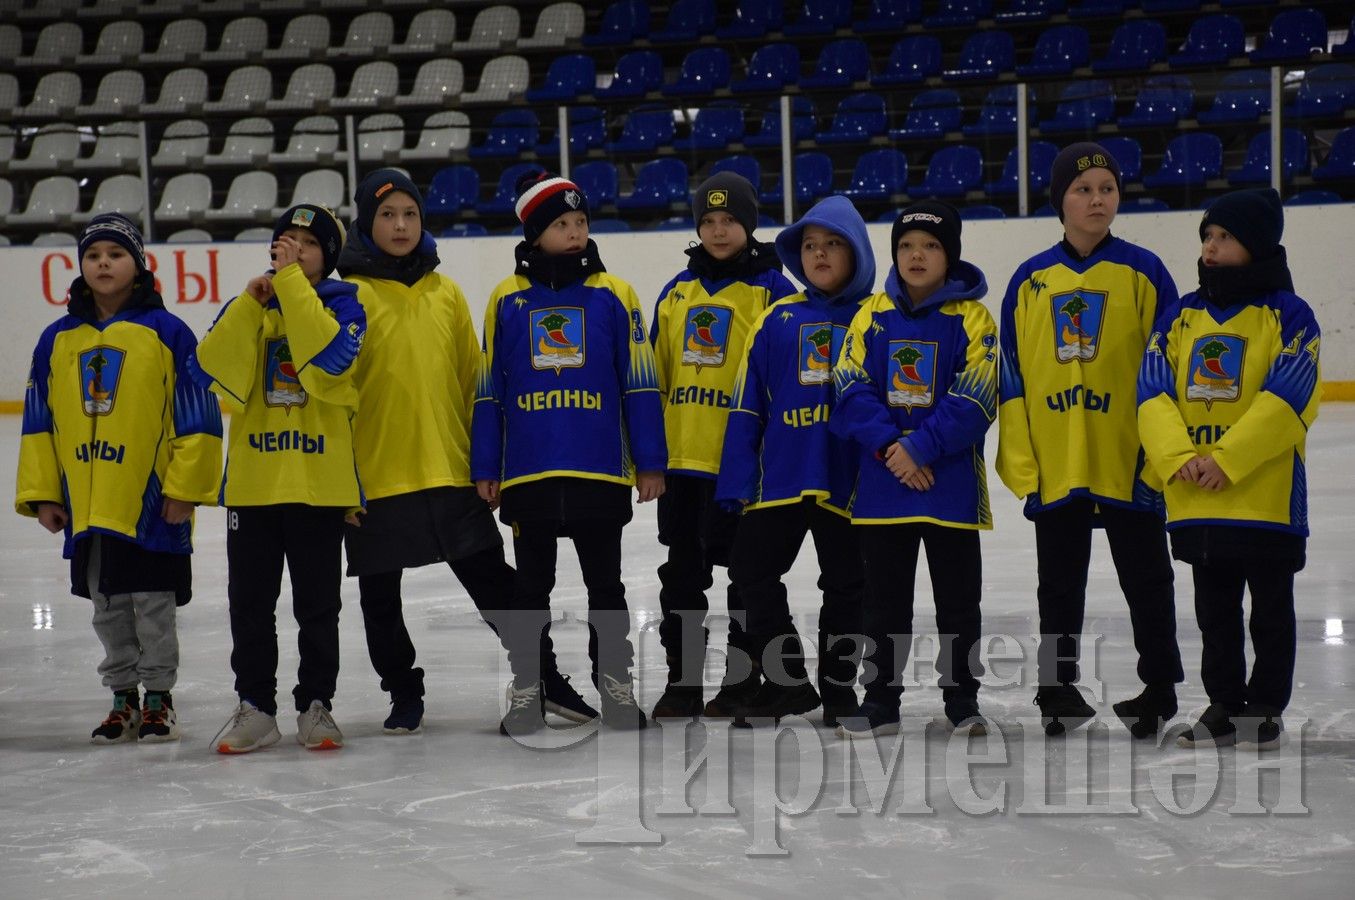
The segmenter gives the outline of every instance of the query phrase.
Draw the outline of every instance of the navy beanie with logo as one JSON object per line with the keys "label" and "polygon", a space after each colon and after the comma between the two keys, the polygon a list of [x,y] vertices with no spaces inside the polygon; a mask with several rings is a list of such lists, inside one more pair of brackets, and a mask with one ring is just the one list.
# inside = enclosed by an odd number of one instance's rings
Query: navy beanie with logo
{"label": "navy beanie with logo", "polygon": [[699,230],[702,217],[709,212],[718,211],[728,212],[743,228],[748,236],[752,235],[758,223],[758,206],[756,192],[751,183],[743,176],[731,171],[724,171],[711,176],[699,185],[693,195],[692,203],[693,219]]}
{"label": "navy beanie with logo", "polygon": [[1213,202],[1202,218],[1199,229],[1202,242],[1208,225],[1216,225],[1231,233],[1248,251],[1255,260],[1263,260],[1275,255],[1278,250],[1282,236],[1284,223],[1283,208],[1279,194],[1272,188],[1237,190],[1222,196]]}
{"label": "navy beanie with logo", "polygon": [[1112,174],[1119,190],[1123,191],[1122,175],[1118,162],[1104,147],[1094,142],[1080,142],[1069,145],[1059,152],[1051,166],[1050,187],[1050,204],[1062,222],[1063,218],[1062,206],[1064,195],[1074,180],[1084,172],[1094,168],[1104,168]]}
{"label": "navy beanie with logo", "polygon": [[345,239],[344,228],[332,211],[324,207],[312,204],[299,204],[289,209],[276,221],[272,238],[274,242],[286,231],[293,228],[302,228],[311,232],[321,247],[324,262],[322,277],[326,277],[334,270]]}
{"label": "navy beanie with logo", "polygon": [[518,197],[515,206],[515,213],[523,225],[524,239],[533,245],[550,224],[557,218],[569,212],[582,212],[587,219],[589,212],[587,198],[575,183],[566,178],[544,171],[538,171],[524,174],[516,184]]}
{"label": "navy beanie with logo", "polygon": [[384,168],[372,172],[366,176],[358,186],[355,197],[357,212],[357,224],[362,232],[371,235],[373,222],[377,211],[383,201],[395,190],[408,194],[416,203],[422,221],[424,217],[424,205],[421,193],[412,180],[400,170],[392,168]]}
{"label": "navy beanie with logo", "polygon": [[81,259],[91,245],[100,241],[110,241],[124,248],[133,258],[136,265],[138,274],[146,273],[148,269],[142,235],[133,221],[121,213],[103,213],[92,218],[81,234],[78,240],[78,254]]}
{"label": "navy beanie with logo", "polygon": [[909,230],[921,230],[933,236],[941,243],[946,255],[948,269],[960,261],[962,220],[957,210],[949,204],[938,200],[922,200],[906,207],[894,222],[891,233],[891,255],[897,267],[897,251],[899,240]]}

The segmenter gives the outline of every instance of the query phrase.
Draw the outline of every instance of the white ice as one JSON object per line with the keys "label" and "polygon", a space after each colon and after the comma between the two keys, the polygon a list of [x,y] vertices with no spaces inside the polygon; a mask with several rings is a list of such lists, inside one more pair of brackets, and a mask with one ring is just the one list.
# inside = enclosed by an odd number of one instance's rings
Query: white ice
{"label": "white ice", "polygon": [[[803,731],[769,751],[765,733],[734,732],[682,795],[682,755],[672,753],[673,728],[645,730],[634,749],[609,731],[555,752],[519,746],[497,734],[505,678],[496,642],[449,571],[435,566],[406,574],[405,610],[429,684],[424,734],[397,738],[380,733],[387,706],[367,659],[354,582],[345,581],[341,672],[334,713],[349,742],[340,752],[309,753],[294,743],[289,693],[297,659],[287,588],[279,605],[283,742],[261,753],[226,758],[208,744],[233,707],[222,511],[202,510],[196,537],[195,598],[181,613],[182,666],[175,696],[184,735],[177,745],[91,747],[86,738],[109,706],[95,670],[100,654],[86,600],[70,596],[58,539],[11,513],[0,523],[0,897],[373,897],[534,896],[649,897],[923,896],[947,898],[1355,896],[1355,552],[1350,446],[1355,445],[1355,405],[1327,404],[1311,434],[1308,456],[1312,530],[1308,567],[1298,576],[1299,654],[1288,746],[1276,770],[1242,750],[1194,752],[1131,743],[1108,704],[1138,691],[1127,614],[1102,537],[1094,550],[1086,631],[1104,636],[1095,669],[1105,688],[1097,704],[1106,727],[1085,741],[1023,743],[1020,720],[1033,715],[1030,686],[994,686],[1020,672],[1016,662],[992,665],[980,700],[1005,737],[975,740],[972,752],[991,761],[966,767],[945,731],[922,724],[941,708],[930,665],[915,667],[919,686],[906,692],[903,756],[882,811],[854,762],[847,798],[846,746],[809,715]],[[1017,504],[990,473],[997,528],[983,537],[985,633],[1032,639],[1034,598],[1034,537]],[[656,636],[658,547],[651,504],[625,532],[625,574],[642,656],[637,675],[646,708],[662,690],[663,664]],[[586,687],[585,603],[573,556],[565,548],[553,605],[571,618],[554,632],[563,668]],[[1204,707],[1188,568],[1177,567],[1178,627],[1187,669],[1180,721]],[[802,633],[812,633],[818,604],[808,547],[788,580]],[[0,472],[14,473],[20,420],[0,417]],[[788,814],[769,832],[767,774],[776,762]],[[925,568],[919,579],[917,630],[934,628]],[[728,789],[729,813],[701,809],[722,794],[706,781],[712,771]],[[998,811],[982,814],[975,805],[998,792]],[[705,745],[705,732],[692,729],[692,753]],[[1162,785],[1181,772],[1174,800]],[[600,837],[658,843],[594,843]],[[895,743],[880,739],[886,761]]]}

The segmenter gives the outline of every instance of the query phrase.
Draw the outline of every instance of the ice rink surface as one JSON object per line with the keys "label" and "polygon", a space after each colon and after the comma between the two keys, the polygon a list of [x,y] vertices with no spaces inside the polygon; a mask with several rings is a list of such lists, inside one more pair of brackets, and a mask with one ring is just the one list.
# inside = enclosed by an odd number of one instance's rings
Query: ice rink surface
{"label": "ice rink surface", "polygon": [[[930,663],[913,666],[919,686],[905,693],[902,745],[890,738],[849,748],[810,715],[782,734],[690,727],[685,757],[679,729],[650,727],[633,742],[614,732],[551,732],[559,750],[520,746],[496,733],[506,678],[496,641],[448,570],[434,566],[406,574],[406,614],[429,685],[424,734],[397,738],[380,733],[388,704],[367,659],[354,581],[345,581],[341,671],[334,712],[348,742],[340,752],[310,753],[297,746],[289,696],[297,656],[287,588],[280,603],[282,743],[260,753],[226,758],[209,744],[234,707],[225,590],[224,513],[212,508],[199,513],[193,602],[179,611],[182,661],[175,697],[184,737],[179,744],[93,747],[86,740],[109,706],[95,670],[100,654],[87,601],[71,596],[57,538],[11,512],[0,526],[0,898],[73,897],[656,897],[1210,898],[1355,896],[1355,484],[1355,405],[1327,404],[1313,429],[1308,450],[1312,535],[1308,566],[1298,577],[1299,654],[1287,749],[1272,757],[1231,749],[1204,753],[1131,742],[1108,705],[1139,690],[1126,610],[1102,537],[1094,545],[1086,631],[1098,650],[1086,669],[1105,686],[1096,702],[1104,727],[1061,743],[1030,734],[1032,678],[1017,661],[991,660],[979,702],[1001,732],[967,745],[926,722],[941,709]],[[990,471],[997,529],[984,535],[984,630],[998,648],[1033,647],[1035,567],[1032,527]],[[625,531],[625,574],[641,658],[636,673],[646,708],[661,692],[664,670],[656,633],[658,545],[652,504]],[[566,548],[553,607],[569,618],[554,631],[562,666],[589,697],[582,583]],[[1188,568],[1177,565],[1178,623],[1186,669],[1181,722],[1204,707]],[[789,581],[801,634],[813,634],[818,609],[812,553],[806,548]],[[0,473],[15,471],[20,419],[0,416]],[[925,570],[919,577],[916,630],[934,629]]]}

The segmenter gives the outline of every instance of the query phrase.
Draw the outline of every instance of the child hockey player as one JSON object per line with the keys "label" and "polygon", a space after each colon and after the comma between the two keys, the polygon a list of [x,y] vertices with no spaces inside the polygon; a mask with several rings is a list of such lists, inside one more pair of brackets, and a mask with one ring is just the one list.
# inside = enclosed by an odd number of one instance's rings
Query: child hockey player
{"label": "child hockey player", "polygon": [[1061,150],[1052,165],[1050,199],[1064,226],[1064,239],[1025,262],[1013,273],[1002,305],[998,472],[1004,483],[1025,502],[1025,513],[1035,524],[1040,632],[1037,702],[1048,734],[1057,736],[1090,720],[1096,714],[1076,687],[1092,530],[1103,526],[1129,609],[1143,693],[1114,706],[1135,737],[1151,738],[1176,711],[1175,686],[1183,677],[1175,632],[1173,574],[1160,512],[1160,497],[1142,482],[1143,458],[1132,403],[1136,374],[1156,315],[1177,300],[1175,285],[1157,256],[1109,233],[1120,199],[1120,168],[1100,144],[1078,143]]}
{"label": "child hockey player", "polygon": [[935,599],[944,713],[949,726],[985,734],[977,703],[979,669],[972,656],[980,635],[981,559],[978,530],[992,528],[982,441],[997,412],[997,327],[980,300],[988,291],[983,273],[961,258],[961,220],[957,210],[940,201],[922,201],[905,208],[893,225],[890,243],[894,254],[884,291],[871,298],[855,316],[834,373],[839,398],[830,421],[833,430],[860,445],[860,466],[851,507],[866,574],[862,629],[869,648],[864,701],[858,713],[843,720],[838,734],[852,738],[898,731],[901,676],[911,648],[914,584],[919,544],[925,545]]}
{"label": "child hockey player", "polygon": [[[1186,296],[1160,319],[1144,358],[1138,393],[1140,426],[1152,474],[1164,487],[1174,557],[1192,564],[1197,619],[1203,639],[1201,676],[1210,704],[1196,724],[1178,739],[1181,745],[1250,743],[1267,750],[1283,743],[1282,714],[1291,696],[1296,648],[1293,574],[1304,566],[1307,529],[1305,438],[1318,413],[1320,329],[1308,304],[1295,294],[1281,240],[1284,216],[1279,195],[1269,188],[1228,193],[1211,204],[1200,225],[1199,290]],[[1243,623],[1243,589],[1250,591],[1254,664],[1247,680]]]}
{"label": "child hockey player", "polygon": [[[106,654],[97,669],[114,695],[112,712],[92,734],[93,743],[177,741],[179,732],[172,696],[179,660],[175,607],[191,599],[191,534],[194,505],[214,502],[221,473],[221,418],[216,398],[193,383],[187,365],[196,341],[187,326],[167,310],[148,269],[141,234],[131,220],[118,213],[95,215],[77,242],[81,273],[69,289],[67,313],[43,331],[34,352],[25,399],[15,507],[21,515],[35,516],[49,532],[65,531],[63,556],[71,560],[72,593],[94,601],[93,625]],[[144,706],[139,705],[139,686],[146,687]]]}
{"label": "child hockey player", "polygon": [[343,522],[346,510],[361,507],[361,493],[354,463],[352,425],[358,398],[351,376],[367,325],[354,284],[329,278],[344,241],[344,229],[329,209],[304,203],[287,210],[275,223],[271,252],[274,274],[252,277],[239,297],[228,303],[197,347],[194,376],[234,408],[221,502],[227,509],[228,595],[233,646],[231,658],[239,704],[214,744],[220,753],[245,753],[276,743],[278,645],[275,615],[284,561],[290,574],[300,656],[296,687],[297,741],[308,749],[337,749],[344,741],[331,713],[339,666],[339,623]]}
{"label": "child hockey player", "polygon": [[659,540],[668,547],[667,561],[658,568],[662,617],[659,632],[668,667],[668,685],[653,710],[653,717],[731,716],[735,707],[749,699],[757,681],[737,676],[750,668],[751,654],[745,638],[742,603],[732,583],[727,592],[729,619],[726,655],[730,663],[724,685],[703,710],[702,676],[707,635],[705,623],[713,565],[727,566],[736,516],[719,508],[713,498],[734,381],[752,323],[769,304],[797,292],[784,276],[773,245],[752,238],[758,219],[756,190],[745,178],[730,171],[710,176],[696,190],[691,201],[699,243],[687,250],[688,267],[670,281],[660,293],[650,333],[657,364],[669,458],[665,492],[658,502]]}
{"label": "child hockey player", "polygon": [[[494,289],[487,306],[472,442],[472,473],[482,499],[499,507],[501,519],[512,527],[517,570],[514,613],[546,624],[555,575],[558,538],[566,535],[573,541],[588,594],[592,680],[600,692],[602,722],[615,728],[643,728],[647,722],[635,699],[630,671],[633,660],[629,616],[621,574],[621,533],[632,514],[630,491],[633,484],[642,503],[662,494],[666,452],[654,361],[636,295],[630,285],[607,273],[589,236],[587,200],[574,182],[538,171],[519,179],[516,209],[525,236],[515,249],[516,271]],[[541,727],[541,685],[516,668],[509,710],[500,728],[507,734],[528,733]]]}

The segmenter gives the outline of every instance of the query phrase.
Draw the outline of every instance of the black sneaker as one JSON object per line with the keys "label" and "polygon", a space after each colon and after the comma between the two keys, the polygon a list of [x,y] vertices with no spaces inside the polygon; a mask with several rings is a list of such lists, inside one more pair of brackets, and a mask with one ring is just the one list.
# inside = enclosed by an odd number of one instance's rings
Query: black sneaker
{"label": "black sneaker", "polygon": [[628,678],[623,681],[603,673],[600,677],[599,687],[601,696],[601,722],[608,727],[625,730],[638,730],[647,727],[647,720],[644,713],[639,707],[633,692],[633,682]]}
{"label": "black sneaker", "polygon": [[1225,707],[1220,704],[1210,704],[1197,722],[1177,738],[1178,747],[1193,748],[1197,746],[1211,746],[1222,747],[1234,745],[1237,739],[1237,729],[1233,719],[1233,714]]}
{"label": "black sneaker", "polygon": [[539,681],[522,688],[517,687],[516,682],[510,682],[507,691],[508,708],[499,726],[500,734],[507,736],[516,736],[534,733],[546,727],[544,717],[542,685]]}
{"label": "black sneaker", "polygon": [[825,727],[836,729],[843,718],[857,714],[860,709],[855,691],[849,687],[820,683],[819,689],[823,710],[823,722]]}
{"label": "black sneaker", "polygon": [[944,714],[947,724],[952,732],[966,732],[971,736],[982,736],[987,734],[986,724],[979,709],[976,698],[965,696],[946,700],[944,704]]}
{"label": "black sneaker", "polygon": [[1177,713],[1177,701],[1174,685],[1149,685],[1136,697],[1113,704],[1113,711],[1127,727],[1133,738],[1142,740],[1155,737],[1166,722]]}
{"label": "black sneaker", "polygon": [[699,686],[686,686],[669,683],[651,713],[651,718],[692,718],[700,716],[703,711],[703,689]]}
{"label": "black sneaker", "polygon": [[383,724],[383,731],[387,734],[394,734],[398,735],[419,733],[424,712],[424,705],[421,697],[410,697],[392,696],[392,710]]}
{"label": "black sneaker", "polygon": [[1256,704],[1248,704],[1241,715],[1235,718],[1236,732],[1236,744],[1240,747],[1252,747],[1262,751],[1277,749],[1284,745],[1285,740],[1283,721],[1279,711]]}
{"label": "black sneaker", "polygon": [[885,704],[867,700],[853,714],[842,716],[837,731],[838,736],[847,740],[871,738],[880,735],[890,735],[899,733],[900,716],[898,704]]}
{"label": "black sneaker", "polygon": [[806,713],[820,706],[821,700],[815,688],[806,681],[785,687],[769,681],[764,683],[750,700],[736,711],[733,725],[743,728],[774,723],[786,716]]}
{"label": "black sneaker", "polygon": [[139,741],[148,743],[176,741],[180,736],[171,694],[167,691],[147,691],[141,715],[141,723],[138,734]]}
{"label": "black sneaker", "polygon": [[599,714],[597,710],[587,703],[571,685],[569,676],[561,674],[558,670],[552,670],[544,673],[541,685],[542,689],[544,710],[576,723],[585,723],[596,719]]}
{"label": "black sneaker", "polygon": [[1038,688],[1034,704],[1040,708],[1043,726],[1047,736],[1059,736],[1077,728],[1094,718],[1096,714],[1094,709],[1087,703],[1075,685],[1058,685]]}
{"label": "black sneaker", "polygon": [[136,740],[141,722],[138,691],[134,688],[129,690],[115,692],[111,710],[101,724],[91,734],[91,742],[95,744],[110,744]]}
{"label": "black sneaker", "polygon": [[702,715],[708,718],[733,718],[741,707],[750,702],[757,693],[762,684],[760,671],[755,669],[743,680],[724,682],[711,700],[706,703]]}

